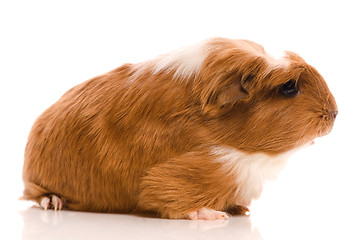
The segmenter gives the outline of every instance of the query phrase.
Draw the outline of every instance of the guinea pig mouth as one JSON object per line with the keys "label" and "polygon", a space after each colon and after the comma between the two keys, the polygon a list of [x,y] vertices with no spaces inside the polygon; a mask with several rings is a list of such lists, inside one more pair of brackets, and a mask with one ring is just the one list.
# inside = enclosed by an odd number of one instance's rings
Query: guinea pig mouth
{"label": "guinea pig mouth", "polygon": [[321,125],[319,129],[318,134],[319,137],[324,136],[330,133],[332,129],[336,118],[338,113],[338,111],[327,111],[320,116],[321,120]]}

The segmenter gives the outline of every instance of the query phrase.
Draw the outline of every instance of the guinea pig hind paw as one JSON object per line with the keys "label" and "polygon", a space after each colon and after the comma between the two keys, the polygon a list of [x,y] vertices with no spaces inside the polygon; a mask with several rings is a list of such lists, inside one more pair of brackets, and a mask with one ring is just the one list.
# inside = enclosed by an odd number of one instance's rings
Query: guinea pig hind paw
{"label": "guinea pig hind paw", "polygon": [[204,207],[196,211],[191,212],[189,215],[189,219],[194,220],[224,220],[229,218],[229,216],[224,212],[214,210]]}
{"label": "guinea pig hind paw", "polygon": [[40,202],[40,206],[45,210],[50,209],[48,208],[52,208],[55,210],[53,211],[62,210],[63,206],[63,202],[60,197],[59,197],[56,195],[49,195],[51,196],[46,196],[41,199]]}

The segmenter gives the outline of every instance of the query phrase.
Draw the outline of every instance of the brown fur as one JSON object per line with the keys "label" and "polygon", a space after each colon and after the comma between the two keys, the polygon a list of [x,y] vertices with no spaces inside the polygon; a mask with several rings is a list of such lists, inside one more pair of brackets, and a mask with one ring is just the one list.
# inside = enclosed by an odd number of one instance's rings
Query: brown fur
{"label": "brown fur", "polygon": [[[240,209],[244,212],[247,206],[237,207],[234,195],[236,177],[224,174],[220,162],[213,161],[214,157],[210,152],[212,146],[221,144],[249,153],[261,153],[276,155],[293,149],[329,132],[334,120],[331,113],[337,110],[335,101],[321,75],[296,54],[287,52],[286,58],[290,65],[271,66],[275,61],[268,57],[261,46],[252,42],[239,40],[215,39],[208,43],[210,50],[199,72],[185,79],[173,79],[176,70],[152,72],[156,61],[138,64],[126,64],[110,72],[87,81],[71,89],[37,119],[31,131],[26,148],[23,175],[25,188],[23,198],[38,201],[44,196],[55,194],[66,200],[66,208],[73,210],[107,212],[153,211],[163,217],[174,218],[187,218],[189,212],[205,207],[223,211]],[[302,93],[292,98],[286,98],[279,93],[279,86],[291,79],[295,79]]]}

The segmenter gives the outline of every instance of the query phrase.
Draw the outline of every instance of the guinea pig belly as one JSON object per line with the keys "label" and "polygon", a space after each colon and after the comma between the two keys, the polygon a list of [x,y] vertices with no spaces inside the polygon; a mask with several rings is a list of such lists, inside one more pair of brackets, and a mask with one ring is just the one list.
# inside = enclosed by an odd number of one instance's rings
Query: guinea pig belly
{"label": "guinea pig belly", "polygon": [[234,193],[237,200],[237,204],[244,206],[249,206],[252,200],[258,198],[262,191],[264,182],[267,180],[275,180],[280,172],[285,167],[288,158],[295,150],[290,151],[282,154],[272,156],[262,153],[247,153],[228,146],[214,146],[211,152],[214,156],[215,161],[222,164],[222,169],[225,175],[233,177],[237,186],[235,193]]}

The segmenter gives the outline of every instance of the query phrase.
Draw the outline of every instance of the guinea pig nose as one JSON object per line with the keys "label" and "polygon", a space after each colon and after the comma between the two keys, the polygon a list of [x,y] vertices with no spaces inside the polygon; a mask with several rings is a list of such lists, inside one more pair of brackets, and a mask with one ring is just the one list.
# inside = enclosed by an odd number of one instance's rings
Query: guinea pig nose
{"label": "guinea pig nose", "polygon": [[337,115],[338,115],[338,111],[331,111],[329,114],[332,119],[336,119]]}

